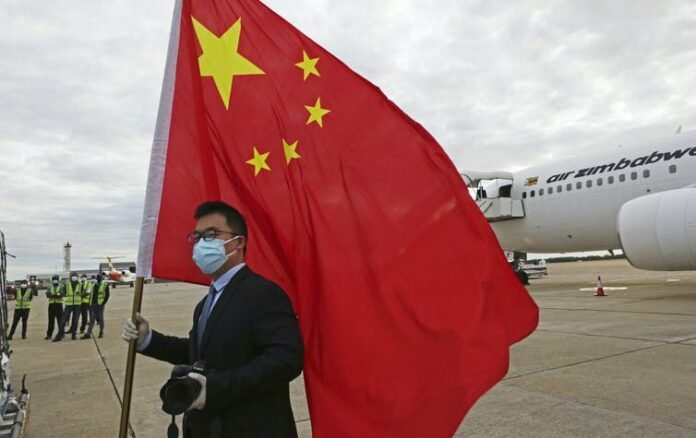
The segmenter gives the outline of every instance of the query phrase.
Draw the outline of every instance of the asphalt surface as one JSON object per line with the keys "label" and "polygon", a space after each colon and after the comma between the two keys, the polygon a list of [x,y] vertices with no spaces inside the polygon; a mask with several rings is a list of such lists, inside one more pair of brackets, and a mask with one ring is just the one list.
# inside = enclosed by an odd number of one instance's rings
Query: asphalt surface
{"label": "asphalt surface", "polygon": [[[532,282],[529,290],[542,311],[538,331],[512,348],[510,369],[506,378],[480,399],[462,423],[456,437],[696,437],[696,273],[666,273],[635,270],[624,261],[548,264],[549,276]],[[34,301],[29,320],[28,340],[21,340],[19,328],[12,342],[12,379],[18,384],[25,373],[31,394],[29,430],[31,437],[119,436],[120,396],[123,389],[127,346],[120,338],[122,321],[130,314],[134,289],[120,287],[113,291],[106,312],[106,330],[104,339],[45,341],[47,305],[43,295]],[[193,305],[207,292],[207,288],[179,283],[146,285],[142,311],[154,328],[172,335],[186,336],[190,328]],[[171,419],[160,410],[159,389],[170,373],[171,366],[138,356],[130,422],[137,438],[163,436]],[[301,438],[311,436],[311,424],[301,377],[290,385],[294,412]],[[609,296],[594,297],[595,276],[601,275]]]}

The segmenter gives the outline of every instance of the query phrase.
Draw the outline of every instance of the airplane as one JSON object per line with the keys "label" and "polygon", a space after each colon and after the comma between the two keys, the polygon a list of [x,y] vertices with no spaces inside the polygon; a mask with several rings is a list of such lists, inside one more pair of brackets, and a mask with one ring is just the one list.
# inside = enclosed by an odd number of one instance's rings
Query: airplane
{"label": "airplane", "polygon": [[119,258],[121,257],[105,256],[106,257],[95,258],[101,260],[106,259],[110,270],[105,270],[101,273],[107,278],[107,282],[114,288],[118,285],[128,285],[132,288],[134,286],[136,279],[135,269],[131,267],[127,270],[120,271],[116,270],[111,259]]}
{"label": "airplane", "polygon": [[477,203],[496,235],[503,249],[520,253],[557,253],[621,249],[630,263],[638,269],[661,271],[696,270],[696,131],[677,131],[677,135],[623,146],[612,151],[543,164],[515,172],[497,171],[488,172],[460,171],[467,186],[475,190]]}

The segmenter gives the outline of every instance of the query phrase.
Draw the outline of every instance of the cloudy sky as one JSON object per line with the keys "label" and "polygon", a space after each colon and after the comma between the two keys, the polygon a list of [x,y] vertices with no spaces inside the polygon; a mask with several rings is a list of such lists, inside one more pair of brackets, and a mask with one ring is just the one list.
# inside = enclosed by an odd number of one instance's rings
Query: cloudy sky
{"label": "cloudy sky", "polygon": [[[363,0],[269,0],[265,3],[376,85],[437,138],[459,169],[518,169],[537,163],[613,147],[643,137],[670,134],[681,124],[686,129],[696,128],[696,3],[688,0],[573,1]],[[9,251],[18,256],[10,262],[9,279],[18,278],[28,272],[49,272],[62,268],[62,245],[69,240],[73,245],[73,267],[94,269],[98,261],[91,258],[114,255],[135,259],[149,155],[163,73],[173,0],[3,0],[0,4],[0,229],[5,233]]]}

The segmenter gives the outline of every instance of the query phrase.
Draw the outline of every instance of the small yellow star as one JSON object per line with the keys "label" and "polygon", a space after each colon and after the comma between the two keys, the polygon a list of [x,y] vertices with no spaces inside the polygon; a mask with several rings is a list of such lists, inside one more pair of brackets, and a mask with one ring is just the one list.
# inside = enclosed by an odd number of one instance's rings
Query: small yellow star
{"label": "small yellow star", "polygon": [[305,107],[310,114],[308,119],[306,123],[308,125],[312,123],[312,122],[316,122],[319,126],[323,128],[323,116],[332,111],[321,107],[321,102],[320,98],[317,98],[315,105],[311,106],[305,105]]}
{"label": "small yellow star", "polygon": [[289,144],[284,138],[283,140],[283,144],[286,161],[287,165],[289,165],[292,159],[297,159],[302,157],[296,152],[296,150],[299,141],[295,141],[293,144]]}
{"label": "small yellow star", "polygon": [[311,74],[321,77],[316,67],[316,65],[320,58],[310,58],[303,49],[303,60],[295,65],[303,70],[304,76],[305,81]]}
{"label": "small yellow star", "polygon": [[255,176],[259,174],[262,169],[269,171],[272,169],[267,165],[266,161],[270,153],[270,152],[265,153],[261,155],[255,146],[253,148],[254,157],[245,162],[253,166],[254,166]]}
{"label": "small yellow star", "polygon": [[228,110],[234,77],[244,75],[262,75],[266,73],[240,54],[238,48],[242,25],[240,18],[219,38],[193,17],[191,17],[196,35],[203,52],[198,59],[201,77],[212,77],[225,106]]}

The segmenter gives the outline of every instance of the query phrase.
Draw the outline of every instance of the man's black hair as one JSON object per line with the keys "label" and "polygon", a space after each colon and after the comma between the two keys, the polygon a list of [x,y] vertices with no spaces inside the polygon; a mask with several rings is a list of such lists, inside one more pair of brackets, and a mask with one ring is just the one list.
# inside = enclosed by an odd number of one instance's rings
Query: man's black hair
{"label": "man's black hair", "polygon": [[228,225],[233,232],[247,237],[247,225],[241,213],[227,203],[220,201],[209,201],[201,204],[197,207],[194,216],[196,220],[214,213],[218,213],[224,216]]}

